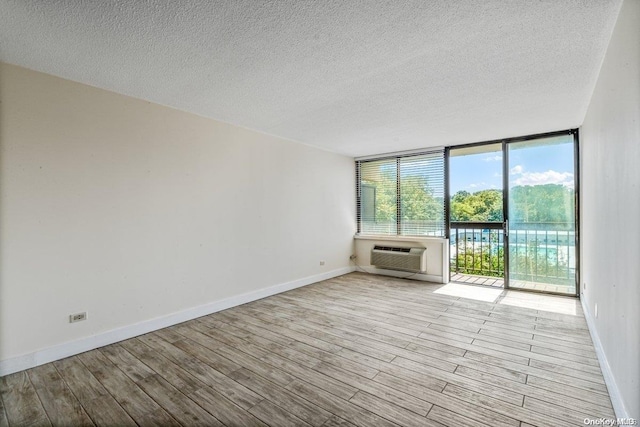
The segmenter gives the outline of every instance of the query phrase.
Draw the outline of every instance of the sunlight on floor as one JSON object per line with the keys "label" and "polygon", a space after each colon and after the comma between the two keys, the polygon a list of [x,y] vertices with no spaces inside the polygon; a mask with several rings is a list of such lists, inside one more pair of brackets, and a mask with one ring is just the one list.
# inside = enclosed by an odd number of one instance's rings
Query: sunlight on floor
{"label": "sunlight on floor", "polygon": [[506,291],[501,288],[468,285],[457,283],[449,283],[438,288],[432,293],[499,304],[509,306],[518,307],[570,315],[578,315],[580,302],[577,298],[531,293],[524,291]]}
{"label": "sunlight on floor", "polygon": [[455,283],[450,283],[439,288],[439,289],[433,292],[436,294],[440,294],[471,299],[488,302],[495,302],[499,298],[503,291],[501,288],[493,288],[477,286],[472,286]]}
{"label": "sunlight on floor", "polygon": [[549,295],[528,293],[521,291],[507,291],[497,303],[505,305],[532,309],[570,315],[578,315],[579,300],[572,297],[555,296]]}

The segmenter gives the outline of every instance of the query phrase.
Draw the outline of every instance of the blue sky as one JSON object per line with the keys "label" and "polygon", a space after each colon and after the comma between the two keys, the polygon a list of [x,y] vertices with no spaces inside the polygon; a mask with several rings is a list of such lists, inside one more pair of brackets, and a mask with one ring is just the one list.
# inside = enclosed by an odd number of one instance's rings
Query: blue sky
{"label": "blue sky", "polygon": [[[540,145],[540,141],[528,143],[515,143],[510,146],[510,186],[519,185],[537,185],[552,183],[560,184],[573,188],[574,178],[573,151],[572,137],[561,137],[556,140],[560,143]],[[450,161],[450,190],[451,196],[462,189],[471,193],[485,189],[502,189],[502,152],[494,152],[475,154],[463,156],[451,156]]]}

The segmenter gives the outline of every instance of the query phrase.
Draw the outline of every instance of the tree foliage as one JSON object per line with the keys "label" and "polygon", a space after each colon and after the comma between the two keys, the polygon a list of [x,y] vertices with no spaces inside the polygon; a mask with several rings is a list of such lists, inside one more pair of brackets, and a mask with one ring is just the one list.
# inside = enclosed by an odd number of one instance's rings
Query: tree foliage
{"label": "tree foliage", "polygon": [[[442,219],[442,200],[437,200],[434,196],[434,191],[429,185],[427,178],[421,175],[402,176],[400,187],[400,203],[401,219],[406,221],[421,220],[433,220]],[[363,180],[363,184],[369,185],[376,188],[375,197],[375,221],[379,222],[390,221],[395,221],[397,216],[397,188],[393,177],[390,176],[381,182],[370,181],[370,182]]]}
{"label": "tree foliage", "polygon": [[[574,190],[557,183],[531,186],[516,186],[510,189],[510,220],[512,224],[519,223],[554,223],[560,226],[573,223],[574,211]],[[451,221],[477,222],[502,222],[502,190],[489,189],[471,193],[464,191],[459,191],[451,198]]]}
{"label": "tree foliage", "polygon": [[440,219],[443,213],[442,202],[437,201],[433,194],[434,192],[430,186],[425,176],[416,175],[405,177],[401,180],[401,207],[402,219],[411,221],[420,220],[433,220]]}
{"label": "tree foliage", "polygon": [[574,190],[559,184],[545,184],[547,185],[524,186],[519,186],[515,187],[510,190],[510,202],[511,206],[510,213],[512,223],[555,223],[560,225],[567,224],[572,224],[574,220]]}
{"label": "tree foliage", "polygon": [[452,197],[450,206],[451,212],[451,221],[478,222],[498,222],[502,221],[502,213],[503,209],[502,192],[498,190],[489,189],[476,192],[472,194],[466,191],[459,191]]}

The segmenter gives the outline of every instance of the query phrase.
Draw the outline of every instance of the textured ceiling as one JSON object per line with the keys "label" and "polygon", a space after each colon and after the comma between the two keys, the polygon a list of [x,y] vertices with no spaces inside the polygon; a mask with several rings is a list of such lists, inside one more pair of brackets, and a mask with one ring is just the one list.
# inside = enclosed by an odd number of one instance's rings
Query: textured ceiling
{"label": "textured ceiling", "polygon": [[0,0],[0,60],[340,153],[355,156],[508,137],[575,127],[582,122],[622,0],[480,0],[474,1],[258,0],[106,1],[62,0],[54,1]]}

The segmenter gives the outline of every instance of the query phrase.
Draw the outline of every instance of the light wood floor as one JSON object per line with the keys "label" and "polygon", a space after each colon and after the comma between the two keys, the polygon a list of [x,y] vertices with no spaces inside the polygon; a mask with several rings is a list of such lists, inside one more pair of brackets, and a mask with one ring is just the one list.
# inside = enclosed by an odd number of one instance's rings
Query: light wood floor
{"label": "light wood floor", "polygon": [[363,274],[352,273],[42,366],[0,378],[0,426],[43,425],[87,425],[326,426],[550,426],[584,425],[584,418],[613,418],[611,405],[578,300],[460,284],[439,285]]}

